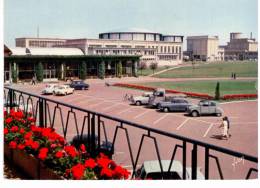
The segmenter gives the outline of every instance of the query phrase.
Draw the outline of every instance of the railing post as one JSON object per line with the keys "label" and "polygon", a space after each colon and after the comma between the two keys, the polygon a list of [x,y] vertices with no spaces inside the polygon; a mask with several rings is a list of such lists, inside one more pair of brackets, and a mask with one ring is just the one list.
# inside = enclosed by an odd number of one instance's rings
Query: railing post
{"label": "railing post", "polygon": [[91,148],[90,146],[91,150],[91,153],[94,154],[95,154],[96,148],[96,142],[95,144],[96,140],[95,136],[96,138],[95,131],[95,114],[92,114],[91,123]]}
{"label": "railing post", "polygon": [[183,156],[181,157],[183,157],[182,161],[183,165],[183,178],[185,181],[186,177],[186,141],[183,141]]}
{"label": "railing post", "polygon": [[43,99],[40,98],[39,101],[39,127],[44,127],[44,107],[43,103],[44,103]]}
{"label": "railing post", "polygon": [[192,154],[192,162],[191,160],[192,166],[192,180],[197,179],[197,145],[195,144],[193,145]]}
{"label": "railing post", "polygon": [[[11,110],[15,105],[14,102],[14,92],[11,88],[9,91],[9,106]],[[8,103],[7,102],[7,104],[8,104]]]}
{"label": "railing post", "polygon": [[208,180],[209,178],[209,149],[207,146],[205,149],[205,179]]}

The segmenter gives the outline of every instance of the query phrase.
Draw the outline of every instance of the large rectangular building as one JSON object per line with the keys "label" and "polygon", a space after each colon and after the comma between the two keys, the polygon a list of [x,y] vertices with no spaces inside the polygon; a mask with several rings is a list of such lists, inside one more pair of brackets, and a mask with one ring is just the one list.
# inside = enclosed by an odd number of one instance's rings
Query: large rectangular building
{"label": "large rectangular building", "polygon": [[113,31],[105,33],[100,33],[98,39],[89,39],[85,38],[81,39],[63,39],[41,38],[16,38],[16,46],[23,47],[63,47],[78,48],[82,50],[85,55],[120,55],[124,56],[135,55],[139,55],[141,56],[140,60],[148,63],[153,62],[157,62],[159,66],[170,65],[175,65],[182,62],[183,40],[183,36],[177,35],[163,35],[159,33],[149,31],[140,29],[127,29],[127,31]]}
{"label": "large rectangular building", "polygon": [[218,44],[219,46],[219,41],[218,36],[210,36],[206,35],[204,36],[188,36],[187,39],[187,53],[189,54],[191,59],[196,59],[206,61],[214,61],[222,59],[219,56],[219,49]]}

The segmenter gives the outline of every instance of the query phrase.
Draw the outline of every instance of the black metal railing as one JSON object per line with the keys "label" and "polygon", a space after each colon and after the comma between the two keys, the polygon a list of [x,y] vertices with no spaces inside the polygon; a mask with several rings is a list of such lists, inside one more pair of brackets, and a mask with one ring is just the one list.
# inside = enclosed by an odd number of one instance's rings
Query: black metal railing
{"label": "black metal railing", "polygon": [[[220,179],[224,179],[223,170],[220,165],[218,153],[232,157],[241,158],[246,161],[250,162],[251,166],[245,175],[245,179],[249,179],[252,173],[258,173],[257,165],[258,161],[258,157],[253,156],[235,151],[197,140],[172,133],[142,125],[95,111],[78,107],[42,96],[23,91],[9,87],[5,87],[4,92],[4,96],[5,106],[7,110],[17,107],[23,107],[26,115],[31,111],[33,115],[37,120],[37,125],[41,127],[50,127],[55,128],[55,121],[58,114],[60,117],[61,131],[65,139],[67,138],[68,128],[70,124],[71,116],[74,120],[74,126],[76,129],[76,137],[80,140],[85,139],[91,152],[95,153],[103,150],[113,155],[116,143],[122,141],[117,139],[119,130],[123,130],[127,144],[127,148],[130,159],[132,170],[132,177],[136,177],[137,173],[137,168],[142,148],[144,144],[144,140],[148,138],[152,140],[154,145],[162,177],[163,175],[162,157],[159,149],[160,147],[158,140],[159,137],[167,138],[176,140],[170,161],[169,172],[176,155],[178,149],[182,150],[181,155],[183,168],[182,175],[183,180],[187,178],[186,168],[187,166],[187,158],[189,154],[187,148],[188,143],[191,147],[191,179],[197,179],[198,155],[198,148],[200,148],[200,152],[204,152],[204,171],[205,179],[210,179],[209,175],[210,169],[210,159],[214,159],[216,163]],[[129,131],[133,131],[133,129],[141,131],[141,139],[136,152],[136,156],[134,157],[133,145],[131,142]],[[111,142],[109,142],[107,133],[109,133],[106,129],[112,126],[106,126],[105,122],[107,120],[115,122],[114,129],[115,130],[109,132],[112,136]],[[79,112],[82,113],[83,118],[82,125],[80,130],[79,124],[77,116]],[[64,113],[67,109],[66,122],[63,116]],[[101,142],[103,136],[104,138],[103,144]],[[53,112],[50,111],[52,104]]]}

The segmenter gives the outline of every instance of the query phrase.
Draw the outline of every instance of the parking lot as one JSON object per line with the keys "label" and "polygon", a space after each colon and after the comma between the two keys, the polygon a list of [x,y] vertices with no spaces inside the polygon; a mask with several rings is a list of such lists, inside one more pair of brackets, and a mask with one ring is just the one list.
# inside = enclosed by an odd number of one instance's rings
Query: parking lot
{"label": "parking lot", "polygon": [[[92,82],[89,90],[83,90],[75,91],[72,95],[62,96],[47,95],[46,97],[84,108],[88,109],[142,124],[154,128],[202,141],[227,148],[252,155],[257,156],[257,142],[258,138],[257,131],[257,100],[250,101],[228,102],[219,104],[224,111],[223,115],[228,116],[231,122],[230,134],[233,136],[228,140],[221,139],[222,129],[218,128],[222,121],[221,117],[210,116],[196,117],[196,118],[185,115],[185,113],[169,113],[159,112],[154,109],[150,109],[143,106],[130,105],[128,101],[124,101],[124,96],[126,93],[136,96],[142,94],[142,91],[116,87],[109,87],[105,86],[104,82]],[[248,169],[243,167],[251,164],[243,163],[234,163],[238,159],[224,157],[220,159],[222,168],[225,168],[224,177],[231,178],[241,178],[245,176]],[[122,139],[122,143],[116,146],[115,158],[126,167],[131,167],[130,159],[127,153],[126,142],[123,133],[120,133],[118,139]],[[160,150],[163,159],[170,159],[173,148],[173,143],[167,139],[158,137],[158,141],[160,144]],[[12,85],[18,89],[36,94],[40,94],[46,84],[38,84],[34,86],[30,85]],[[141,131],[131,128],[130,138],[133,145],[134,154],[138,148],[142,133]],[[140,156],[140,163],[148,158],[155,160],[155,154],[151,150],[152,144],[148,139],[147,143],[148,147],[142,149],[144,155]],[[115,128],[111,126],[106,129],[109,140],[113,140],[113,135]],[[75,135],[75,127],[69,127],[67,137],[69,139]],[[218,172],[212,170],[209,177],[219,178]],[[190,102],[197,104],[200,100],[188,98]],[[83,121],[83,117],[77,112],[77,120]],[[104,122],[107,125],[115,123],[108,120]],[[199,159],[199,164],[203,165],[203,159]],[[187,164],[190,164],[190,158],[187,156]],[[180,158],[180,153],[177,153],[176,159]],[[203,152],[198,155],[203,157]],[[211,166],[217,166],[213,162]],[[191,150],[190,145],[187,150]],[[238,172],[242,175],[237,176]],[[58,129],[62,127],[57,126]]]}

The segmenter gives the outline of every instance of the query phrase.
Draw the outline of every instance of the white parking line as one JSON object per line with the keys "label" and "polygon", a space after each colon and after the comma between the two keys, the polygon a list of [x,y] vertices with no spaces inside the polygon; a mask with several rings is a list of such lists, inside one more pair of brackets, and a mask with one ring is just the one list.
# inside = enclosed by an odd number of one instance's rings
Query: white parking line
{"label": "white parking line", "polygon": [[115,104],[114,104],[108,107],[101,109],[104,111],[108,110],[116,106],[120,105],[121,104],[117,103]]}
{"label": "white parking line", "polygon": [[133,107],[130,107],[126,109],[116,114],[118,114],[119,115],[126,112],[130,111],[132,108]]}
{"label": "white parking line", "polygon": [[164,115],[155,121],[154,122],[153,124],[156,124],[160,121],[168,116],[168,114],[164,114]]}
{"label": "white parking line", "polygon": [[189,120],[191,119],[189,118],[188,118],[182,122],[176,129],[177,130],[178,130],[183,126],[184,126],[185,123]]}
{"label": "white parking line", "polygon": [[149,112],[149,110],[146,110],[146,111],[140,114],[139,114],[132,119],[136,119],[140,117]]}
{"label": "white parking line", "polygon": [[101,102],[87,106],[88,107],[92,107],[97,106],[103,103],[106,103],[103,101]]}
{"label": "white parking line", "polygon": [[214,124],[213,123],[211,124],[210,125],[203,136],[204,137],[206,137],[208,133],[213,126]]}

